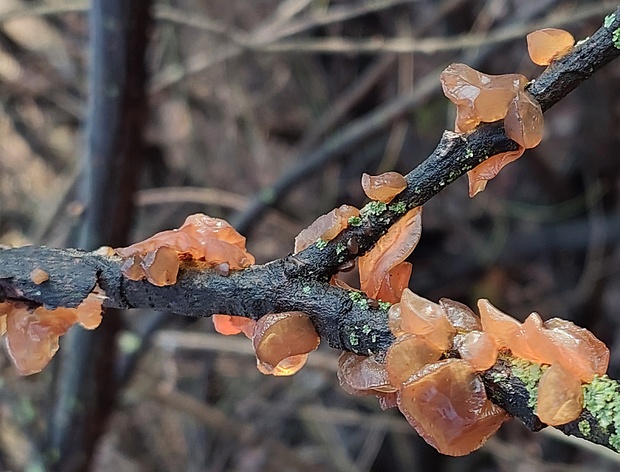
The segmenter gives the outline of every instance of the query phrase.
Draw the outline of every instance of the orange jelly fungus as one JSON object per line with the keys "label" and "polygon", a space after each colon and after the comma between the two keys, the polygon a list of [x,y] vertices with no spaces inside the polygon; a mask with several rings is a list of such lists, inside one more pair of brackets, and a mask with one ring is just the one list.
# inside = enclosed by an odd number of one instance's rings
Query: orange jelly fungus
{"label": "orange jelly fungus", "polygon": [[391,303],[396,303],[401,299],[403,290],[408,287],[408,286],[412,271],[412,264],[408,262],[402,262],[389,271],[388,275],[382,282],[376,297],[379,300]]}
{"label": "orange jelly fungus", "polygon": [[123,275],[132,280],[139,280],[146,277],[152,284],[160,286],[175,284],[179,266],[179,259],[193,259],[203,261],[214,267],[226,262],[232,270],[242,269],[254,264],[255,258],[245,249],[245,238],[238,233],[228,222],[218,218],[212,218],[203,214],[195,214],[188,216],[183,225],[178,229],[163,231],[143,241],[124,248],[117,248],[115,252],[126,260],[122,267]]}
{"label": "orange jelly fungus", "polygon": [[[542,140],[544,124],[542,109],[538,103],[528,92],[520,90],[509,106],[504,121],[504,125],[506,136],[514,141],[523,148],[529,149],[538,146]],[[513,152],[522,154],[523,150]],[[505,165],[513,161],[507,161]]]}
{"label": "orange jelly fungus", "polygon": [[480,299],[477,304],[480,312],[482,326],[484,331],[494,337],[499,348],[509,348],[521,329],[521,325],[517,320],[493,306],[487,299]]}
{"label": "orange jelly fungus", "polygon": [[49,280],[49,274],[44,270],[38,267],[37,267],[30,272],[30,278],[32,282],[38,285],[48,280]]}
{"label": "orange jelly fungus", "polygon": [[499,173],[505,166],[521,157],[525,149],[521,148],[516,151],[510,151],[498,154],[491,157],[468,172],[469,192],[469,196],[472,197],[481,192],[486,188],[487,182],[497,176]]}
{"label": "orange jelly fungus", "polygon": [[213,314],[212,319],[215,330],[219,333],[225,335],[234,335],[242,333],[247,337],[251,339],[253,335],[256,323],[257,322],[249,318],[238,316],[219,314]]}
{"label": "orange jelly fungus", "polygon": [[388,315],[388,324],[393,333],[397,336],[402,333],[408,333],[422,336],[435,347],[442,351],[448,350],[452,345],[452,340],[456,331],[449,321],[441,306],[415,294],[410,289],[404,289],[400,303],[393,305],[390,309]]}
{"label": "orange jelly fungus", "polygon": [[438,361],[442,355],[442,351],[430,344],[427,340],[422,337],[411,334],[406,334],[397,338],[387,351],[385,363],[389,381],[391,385],[400,387],[404,383],[414,374],[426,365]]}
{"label": "orange jelly fungus", "polygon": [[527,35],[526,40],[527,40],[528,52],[532,61],[537,65],[546,66],[553,61],[567,54],[571,50],[575,43],[574,37],[568,32],[564,30],[552,28],[545,28],[533,32]]}
{"label": "orange jelly fungus", "polygon": [[552,365],[542,375],[538,385],[538,389],[536,414],[542,422],[552,426],[557,426],[565,424],[576,419],[580,414],[583,408],[583,392],[580,380],[571,373],[566,370],[560,365]]}
{"label": "orange jelly fungus", "polygon": [[59,348],[59,337],[65,334],[71,326],[77,323],[88,329],[95,329],[101,322],[101,306],[104,296],[100,293],[91,293],[77,308],[59,308],[52,310],[39,307],[32,311],[24,305],[12,304],[6,316],[6,345],[9,356],[20,375],[30,375],[41,371],[49,362]]}
{"label": "orange jelly fungus", "polygon": [[462,359],[466,360],[476,371],[485,371],[491,368],[496,362],[498,354],[498,348],[492,336],[484,332],[478,331],[472,331],[464,335],[460,336],[457,345],[457,349]]}
{"label": "orange jelly fungus", "polygon": [[482,381],[473,369],[465,360],[449,359],[427,366],[409,379],[398,393],[398,407],[408,421],[424,439],[441,453],[454,456],[465,455],[479,448],[500,426],[508,417],[503,410],[497,408],[488,401]]}
{"label": "orange jelly fungus", "polygon": [[377,299],[382,286],[392,270],[409,256],[415,248],[421,236],[421,206],[411,210],[401,217],[378,241],[365,255],[359,258],[360,287],[369,297]]}
{"label": "orange jelly fungus", "polygon": [[359,395],[373,394],[392,393],[397,389],[390,385],[385,364],[380,363],[373,356],[360,356],[353,353],[344,351],[339,357],[338,364],[339,365],[337,374],[339,382],[342,388],[350,394]]}
{"label": "orange jelly fungus", "polygon": [[329,241],[333,239],[343,230],[347,227],[349,218],[359,216],[360,213],[358,209],[352,206],[344,204],[339,207],[334,209],[328,213],[319,217],[308,227],[300,232],[295,239],[294,253],[297,253],[317,242],[317,240]]}
{"label": "orange jelly fungus", "polygon": [[277,376],[287,376],[292,375],[298,371],[305,365],[309,352],[314,351],[318,347],[320,339],[308,315],[302,312],[285,312],[266,315],[256,322],[252,340],[257,360],[257,366],[262,373]]}
{"label": "orange jelly fungus", "polygon": [[400,174],[396,172],[388,172],[375,176],[363,173],[361,181],[362,187],[367,197],[373,200],[377,200],[384,203],[389,203],[392,199],[406,188],[407,184],[405,178]]}
{"label": "orange jelly fungus", "polygon": [[447,298],[443,298],[438,301],[444,311],[451,325],[459,332],[482,331],[482,325],[479,316],[472,310],[464,304]]}

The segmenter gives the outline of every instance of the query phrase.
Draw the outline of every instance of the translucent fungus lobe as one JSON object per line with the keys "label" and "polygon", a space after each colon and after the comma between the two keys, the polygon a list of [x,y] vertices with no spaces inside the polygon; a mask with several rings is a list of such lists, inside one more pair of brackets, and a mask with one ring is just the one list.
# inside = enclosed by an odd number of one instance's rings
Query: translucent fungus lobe
{"label": "translucent fungus lobe", "polygon": [[417,295],[407,288],[402,293],[401,303],[391,306],[388,322],[392,331],[415,334],[423,337],[430,343],[438,349],[444,351],[450,348],[452,344],[452,339],[456,331],[448,320],[444,311],[439,305]]}
{"label": "translucent fungus lobe", "polygon": [[521,148],[515,151],[510,151],[494,155],[471,170],[467,172],[469,185],[469,196],[473,197],[485,189],[488,181],[497,176],[504,167],[522,156],[524,152],[524,148]]}
{"label": "translucent fungus lobe", "polygon": [[401,299],[403,290],[408,287],[412,271],[412,264],[408,262],[401,262],[389,271],[387,277],[382,282],[376,296],[377,299],[385,302],[396,303]]}
{"label": "translucent fungus lobe", "polygon": [[464,455],[480,447],[499,427],[506,418],[505,413],[489,405],[483,383],[469,364],[465,360],[449,359],[425,367],[406,382],[398,394],[398,405],[400,410],[420,435],[441,453],[454,456]]}
{"label": "translucent fungus lobe", "polygon": [[353,206],[347,205],[342,205],[328,213],[319,217],[307,228],[301,231],[295,239],[295,244],[294,253],[297,253],[313,244],[319,239],[325,241],[329,241],[333,239],[343,230],[347,227],[349,218],[359,216],[359,210]]}
{"label": "translucent fungus lobe", "polygon": [[358,395],[384,393],[391,393],[397,389],[390,385],[385,364],[380,363],[373,356],[360,356],[353,353],[344,351],[340,356],[338,363],[339,365],[337,374],[341,387],[350,394]]}
{"label": "translucent fungus lobe", "polygon": [[560,29],[550,28],[545,28],[533,32],[527,35],[527,41],[528,51],[531,59],[535,64],[543,66],[549,65],[552,61],[561,57],[568,53],[575,43],[574,37],[568,32]]}
{"label": "translucent fungus lobe", "polygon": [[479,331],[472,331],[464,335],[460,336],[457,344],[457,349],[462,359],[466,360],[476,371],[484,371],[489,369],[496,363],[498,352],[498,348],[492,336],[486,333]]}
{"label": "translucent fungus lobe", "polygon": [[283,313],[270,314],[263,317],[257,322],[254,330],[253,345],[257,359],[257,366],[262,373],[280,376],[286,376],[294,374],[305,365],[309,353],[318,347],[320,340],[308,315],[301,312],[287,312]]}
{"label": "translucent fungus lobe", "polygon": [[482,329],[480,318],[475,312],[465,305],[459,302],[446,298],[439,299],[440,306],[444,311],[451,325],[459,332],[481,331]]}
{"label": "translucent fungus lobe", "polygon": [[544,123],[542,110],[538,102],[526,91],[519,91],[517,95],[510,104],[504,122],[504,126],[507,137],[518,143],[521,147],[528,149],[536,147],[542,141]]}
{"label": "translucent fungus lobe", "polygon": [[565,424],[576,419],[580,414],[583,408],[583,392],[580,380],[574,375],[569,372],[559,365],[552,365],[543,374],[538,385],[538,390],[536,414],[542,422],[552,426],[557,426]]}
{"label": "translucent fungus lobe", "polygon": [[390,384],[396,387],[400,387],[404,383],[414,374],[426,365],[438,361],[443,352],[432,345],[422,337],[411,334],[406,334],[397,338],[387,351],[385,364]]}
{"label": "translucent fungus lobe", "polygon": [[30,276],[32,282],[38,285],[48,280],[49,278],[49,274],[44,270],[38,267],[31,271]]}
{"label": "translucent fungus lobe", "polygon": [[377,200],[388,204],[392,199],[406,188],[406,180],[402,175],[396,172],[387,172],[379,175],[374,176],[364,173],[362,176],[362,187],[366,195],[372,200]]}
{"label": "translucent fungus lobe", "polygon": [[247,337],[251,339],[253,335],[256,321],[245,317],[220,314],[213,314],[212,319],[215,330],[219,333],[225,335],[235,335],[243,332]]}
{"label": "translucent fungus lobe", "polygon": [[521,325],[517,320],[501,311],[495,307],[486,299],[481,299],[477,302],[480,313],[482,326],[484,331],[494,337],[499,348],[510,348],[514,340],[521,330]]}
{"label": "translucent fungus lobe", "polygon": [[371,298],[379,298],[379,292],[390,272],[410,255],[419,241],[421,234],[421,206],[411,210],[400,218],[388,231],[385,235],[381,237],[372,249],[359,259],[360,287]]}

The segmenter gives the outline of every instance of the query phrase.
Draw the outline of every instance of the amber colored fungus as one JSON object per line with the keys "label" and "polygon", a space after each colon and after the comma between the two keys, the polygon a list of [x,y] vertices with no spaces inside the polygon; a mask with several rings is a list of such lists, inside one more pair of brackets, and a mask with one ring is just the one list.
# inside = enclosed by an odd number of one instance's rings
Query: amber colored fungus
{"label": "amber colored fungus", "polygon": [[[169,285],[176,281],[178,270],[178,259],[193,259],[206,262],[211,266],[215,267],[226,262],[232,270],[242,269],[254,264],[255,258],[245,249],[245,238],[238,233],[228,222],[218,218],[212,218],[203,214],[195,214],[189,216],[179,229],[163,231],[143,241],[124,248],[116,248],[116,253],[126,259],[121,269],[124,275],[131,280],[139,280],[146,277],[154,285]],[[174,250],[176,257],[172,258]]]}
{"label": "amber colored fungus", "polygon": [[499,173],[505,166],[521,157],[524,152],[524,148],[520,148],[519,150],[502,153],[493,156],[488,159],[471,170],[467,172],[469,184],[469,196],[472,197],[481,192],[486,188],[487,182],[497,176]]}
{"label": "amber colored fungus", "polygon": [[498,348],[493,337],[486,333],[479,331],[472,331],[459,337],[456,343],[458,351],[462,359],[466,360],[476,371],[484,371],[489,369],[496,363],[498,352]]}
{"label": "amber colored fungus", "polygon": [[403,290],[408,287],[412,271],[412,264],[408,262],[402,262],[389,271],[387,276],[383,281],[376,296],[377,299],[385,302],[396,303],[401,299]]}
{"label": "amber colored fungus", "polygon": [[398,407],[408,421],[425,440],[443,454],[458,456],[467,454],[480,447],[499,427],[507,417],[504,412],[495,408],[489,404],[482,381],[466,361],[457,359],[448,359],[425,367],[406,382],[398,394]]}
{"label": "amber colored fungus", "polygon": [[415,294],[410,289],[404,289],[400,303],[393,305],[390,309],[388,316],[388,325],[395,335],[399,332],[414,334],[422,336],[430,343],[438,349],[444,351],[450,348],[452,344],[452,340],[456,332],[454,328],[450,323],[446,315],[441,306]]}
{"label": "amber colored fungus", "polygon": [[499,348],[509,348],[515,338],[521,330],[521,324],[515,319],[509,315],[504,313],[495,307],[486,299],[480,299],[477,304],[480,312],[481,321],[484,332],[493,336],[496,341]]}
{"label": "amber colored fungus", "polygon": [[580,414],[583,408],[583,392],[580,381],[576,376],[569,372],[559,365],[552,365],[543,374],[539,382],[538,389],[536,413],[540,420],[545,423],[552,426],[557,426],[565,424],[576,419]]}
{"label": "amber colored fungus", "polygon": [[400,174],[396,172],[388,172],[375,176],[363,173],[361,181],[362,187],[368,198],[385,203],[389,203],[392,199],[406,188],[407,184],[405,178]]}
{"label": "amber colored fungus", "polygon": [[306,361],[308,353],[314,350],[319,346],[320,339],[308,315],[302,312],[286,312],[284,313],[270,314],[263,317],[256,323],[252,340],[257,359],[257,366],[262,373],[278,376],[285,376],[292,375],[302,368]]}
{"label": "amber colored fungus", "polygon": [[406,334],[397,338],[387,351],[385,363],[389,381],[392,386],[399,387],[409,379],[414,374],[428,364],[439,360],[442,355],[442,351],[433,346],[423,337],[411,334]]}
{"label": "amber colored fungus", "polygon": [[319,217],[308,227],[300,232],[295,239],[294,253],[297,253],[313,244],[318,240],[329,241],[336,237],[339,233],[347,227],[349,218],[359,216],[359,210],[352,206],[346,204],[334,209],[328,213]]}
{"label": "amber colored fungus", "polygon": [[30,274],[30,278],[32,282],[38,285],[48,280],[49,280],[49,274],[44,270],[38,267],[34,269],[33,269]]}
{"label": "amber colored fungus", "polygon": [[252,338],[255,329],[256,321],[245,317],[220,314],[213,314],[212,319],[215,330],[219,333],[225,335],[235,335],[241,333],[245,334],[247,338]]}
{"label": "amber colored fungus", "polygon": [[338,361],[338,370],[337,374],[341,387],[350,394],[359,395],[371,394],[392,393],[397,389],[390,385],[385,364],[379,363],[373,356],[360,356],[353,353],[344,351],[341,354]]}
{"label": "amber colored fungus", "polygon": [[444,311],[451,325],[459,332],[482,331],[482,325],[479,316],[472,310],[464,304],[447,298],[443,298],[438,301]]}
{"label": "amber colored fungus", "polygon": [[506,135],[522,147],[528,149],[536,147],[541,142],[543,134],[544,124],[542,109],[536,100],[526,91],[519,91],[517,95],[510,105],[504,120],[504,126]]}
{"label": "amber colored fungus", "polygon": [[371,298],[379,298],[379,292],[391,270],[404,261],[414,250],[421,236],[421,206],[411,210],[404,215],[392,226],[365,255],[359,258],[360,288]]}
{"label": "amber colored fungus", "polygon": [[538,65],[544,66],[548,65],[553,61],[567,54],[575,43],[574,37],[568,32],[564,30],[552,28],[545,28],[533,32],[527,35],[526,40],[527,40],[528,52],[532,61]]}

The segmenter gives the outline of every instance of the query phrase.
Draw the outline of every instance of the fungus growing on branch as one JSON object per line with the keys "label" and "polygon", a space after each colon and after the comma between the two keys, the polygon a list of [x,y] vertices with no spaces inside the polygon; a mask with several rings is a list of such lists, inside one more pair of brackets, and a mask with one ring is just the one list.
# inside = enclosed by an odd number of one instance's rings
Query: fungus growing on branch
{"label": "fungus growing on branch", "polygon": [[132,280],[140,280],[145,278],[154,285],[161,286],[170,285],[176,283],[179,266],[179,260],[192,259],[206,262],[210,267],[216,267],[222,264],[227,264],[229,269],[236,270],[242,269],[254,264],[255,258],[246,250],[245,239],[230,224],[220,218],[213,218],[203,214],[195,214],[188,216],[183,225],[178,229],[163,231],[143,241],[124,248],[117,248],[115,252],[126,260],[122,267],[123,275]]}
{"label": "fungus growing on branch", "polygon": [[400,174],[396,172],[388,172],[375,176],[364,173],[361,180],[362,187],[368,198],[385,203],[389,203],[392,199],[406,188],[407,184],[405,178]]}
{"label": "fungus growing on branch", "polygon": [[341,205],[341,206],[318,218],[307,228],[301,231],[295,239],[294,253],[297,253],[313,244],[318,240],[329,241],[333,239],[343,230],[347,227],[349,218],[354,217],[358,217],[360,213],[358,209],[349,205]]}
{"label": "fungus growing on branch", "polygon": [[458,342],[455,341],[459,353],[462,359],[466,360],[475,370],[479,372],[488,370],[495,364],[498,354],[498,348],[492,336],[484,332],[478,331],[472,331],[466,334],[458,336]]}
{"label": "fungus growing on branch", "polygon": [[353,353],[344,351],[340,355],[338,363],[339,367],[337,373],[340,385],[347,392],[354,395],[366,395],[373,394],[381,396],[383,394],[396,392],[396,388],[390,384],[385,364],[379,362],[372,356],[360,356]]}
{"label": "fungus growing on branch", "polygon": [[571,50],[575,43],[574,37],[568,32],[564,30],[553,28],[544,28],[528,34],[526,38],[529,56],[536,65],[546,66],[552,63],[551,62],[564,56]]}
{"label": "fungus growing on branch", "polygon": [[237,316],[220,314],[215,314],[211,316],[215,330],[219,333],[225,335],[234,335],[242,333],[251,340],[254,333],[256,323],[257,322],[249,318]]}
{"label": "fungus growing on branch", "polygon": [[423,337],[412,334],[405,334],[398,337],[388,350],[386,356],[386,369],[388,374],[388,378],[391,385],[399,388],[414,374],[420,370],[426,365],[438,361],[443,353],[442,351],[431,344]]}
{"label": "fungus growing on branch", "polygon": [[548,368],[541,377],[538,386],[536,414],[542,422],[552,426],[557,426],[565,424],[576,419],[580,414],[583,408],[583,392],[580,380],[575,376],[563,368],[559,363]]}

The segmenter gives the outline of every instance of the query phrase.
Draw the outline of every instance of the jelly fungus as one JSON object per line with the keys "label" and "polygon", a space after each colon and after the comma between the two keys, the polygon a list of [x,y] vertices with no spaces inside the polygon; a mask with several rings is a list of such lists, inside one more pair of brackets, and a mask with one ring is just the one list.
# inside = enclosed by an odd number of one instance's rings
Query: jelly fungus
{"label": "jelly fungus", "polygon": [[253,335],[256,323],[257,322],[249,318],[238,316],[219,314],[213,314],[212,319],[215,330],[219,333],[225,335],[234,335],[242,333],[247,337],[251,339]]}
{"label": "jelly fungus", "polygon": [[503,411],[492,406],[487,399],[483,383],[472,368],[465,360],[449,359],[437,363],[431,364],[412,376],[398,393],[398,407],[408,421],[425,440],[443,454],[458,456],[467,454],[480,447],[499,427],[507,417]]}
{"label": "jelly fungus", "polygon": [[461,358],[465,360],[477,371],[485,371],[491,368],[497,360],[498,350],[496,343],[492,336],[484,332],[478,331],[471,331],[458,337],[458,342],[455,342],[458,351]]}
{"label": "jelly fungus", "polygon": [[542,422],[552,426],[557,426],[565,424],[576,419],[580,414],[583,408],[583,392],[580,380],[571,373],[566,370],[560,365],[553,365],[544,372],[539,381],[538,388],[536,414]]}
{"label": "jelly fungus", "polygon": [[389,203],[392,199],[406,188],[407,184],[405,178],[400,174],[396,172],[387,172],[379,175],[374,176],[364,173],[362,176],[361,184],[364,191],[368,198],[385,203]]}
{"label": "jelly fungus", "polygon": [[568,32],[564,30],[552,28],[545,28],[533,32],[527,35],[527,40],[528,52],[532,61],[538,65],[545,66],[550,65],[552,61],[560,58],[565,55],[571,50],[575,43],[574,37]]}
{"label": "jelly fungus", "polygon": [[317,218],[310,226],[303,230],[296,236],[295,241],[294,253],[297,253],[310,246],[320,239],[324,241],[329,241],[333,239],[343,230],[347,227],[349,218],[359,216],[359,210],[352,206],[346,204],[334,209],[328,213]]}
{"label": "jelly fungus", "polygon": [[116,248],[116,253],[125,259],[121,269],[124,275],[131,280],[138,280],[145,278],[155,285],[169,285],[175,283],[179,267],[179,259],[193,259],[206,262],[210,266],[215,267],[223,263],[227,263],[232,270],[242,269],[254,264],[255,258],[245,249],[245,238],[238,233],[231,225],[222,219],[212,218],[203,214],[195,214],[189,216],[179,229],[163,231],[143,241],[124,248]]}
{"label": "jelly fungus", "polygon": [[510,163],[515,161],[523,155],[524,149],[522,148],[516,151],[510,151],[498,154],[491,157],[468,172],[469,190],[469,196],[472,197],[481,192],[486,188],[487,182],[497,176],[504,167]]}
{"label": "jelly fungus", "polygon": [[397,390],[390,384],[385,364],[380,363],[373,356],[360,356],[350,352],[344,351],[339,358],[338,377],[341,387],[350,394],[358,395],[382,393],[392,393]]}
{"label": "jelly fungus", "polygon": [[32,282],[38,285],[41,284],[46,281],[49,280],[49,274],[44,270],[38,267],[37,267],[30,272],[30,278]]}
{"label": "jelly fungus", "polygon": [[[526,91],[519,91],[517,95],[510,104],[504,121],[504,125],[506,136],[516,142],[522,148],[528,149],[536,147],[541,142],[543,134],[543,115],[541,107],[535,99]],[[505,165],[513,161],[506,158]],[[522,149],[513,153],[522,153]]]}
{"label": "jelly fungus", "polygon": [[390,272],[410,255],[415,248],[421,236],[421,206],[411,210],[404,215],[394,224],[390,228],[386,234],[381,237],[371,250],[359,259],[360,287],[370,298],[379,298],[379,292]]}
{"label": "jelly fungus", "polygon": [[314,351],[318,347],[320,339],[308,315],[302,312],[286,312],[284,313],[270,314],[263,317],[256,323],[252,340],[257,359],[257,366],[262,373],[277,376],[287,376],[292,375],[298,371],[305,365],[309,352]]}
{"label": "jelly fungus", "polygon": [[393,386],[401,387],[411,376],[420,370],[426,365],[438,361],[442,355],[442,351],[433,346],[424,337],[411,334],[406,334],[398,337],[388,350],[386,356],[386,368],[388,375],[389,382]]}
{"label": "jelly fungus", "polygon": [[465,305],[459,302],[447,298],[443,298],[438,301],[444,311],[451,325],[459,332],[482,331],[482,325],[479,317],[475,312]]}
{"label": "jelly fungus", "polygon": [[91,293],[77,308],[59,308],[51,310],[40,307],[32,310],[24,305],[7,303],[2,304],[6,326],[6,345],[8,354],[20,375],[30,375],[41,371],[49,362],[59,348],[59,337],[65,334],[71,326],[77,323],[88,329],[95,329],[101,322],[101,305],[105,296],[99,291]]}
{"label": "jelly fungus", "polygon": [[408,286],[412,271],[412,264],[408,262],[402,262],[389,271],[387,276],[382,282],[377,295],[377,299],[391,303],[397,303],[401,299],[403,290],[408,287]]}
{"label": "jelly fungus", "polygon": [[486,299],[480,299],[478,302],[478,308],[480,312],[482,326],[484,331],[489,335],[493,336],[499,348],[510,348],[513,341],[521,329],[521,324],[515,319],[509,315],[504,313],[495,307]]}
{"label": "jelly fungus", "polygon": [[388,324],[396,336],[401,332],[414,334],[422,336],[435,347],[442,351],[448,350],[452,345],[452,340],[456,331],[449,321],[443,309],[437,304],[417,295],[408,289],[404,289],[400,303],[393,305],[390,309],[388,316]]}

